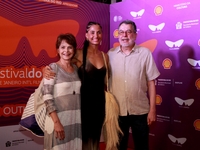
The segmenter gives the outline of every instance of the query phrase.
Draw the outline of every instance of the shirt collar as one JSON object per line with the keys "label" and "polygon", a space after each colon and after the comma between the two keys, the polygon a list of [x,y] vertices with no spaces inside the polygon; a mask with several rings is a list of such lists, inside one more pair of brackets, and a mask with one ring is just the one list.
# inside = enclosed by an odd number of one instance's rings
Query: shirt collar
{"label": "shirt collar", "polygon": [[[136,52],[138,53],[139,51],[138,47],[140,47],[136,44],[135,44],[131,51],[131,53]],[[118,46],[116,49],[116,51],[117,53],[122,52],[121,47],[122,46]]]}

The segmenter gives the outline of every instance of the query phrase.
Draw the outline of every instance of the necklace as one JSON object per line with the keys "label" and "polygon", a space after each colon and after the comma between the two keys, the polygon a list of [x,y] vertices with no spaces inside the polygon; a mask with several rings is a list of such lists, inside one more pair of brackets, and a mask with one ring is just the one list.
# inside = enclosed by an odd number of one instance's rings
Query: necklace
{"label": "necklace", "polygon": [[[71,82],[73,90],[71,91],[73,91],[72,94],[75,95],[76,94],[75,89],[75,84],[73,80],[73,77],[70,77]],[[70,74],[69,76],[71,76]]]}
{"label": "necklace", "polygon": [[63,68],[64,71],[68,74],[68,78],[70,79],[72,86],[73,91],[72,89],[73,92],[72,93],[74,96],[76,94],[75,89],[75,84],[73,79],[73,75],[75,75],[73,64],[72,66],[70,62],[70,67],[72,68],[66,69],[68,68],[64,67],[68,65],[64,65],[60,60],[61,68]]}
{"label": "necklace", "polygon": [[74,73],[67,73],[68,75],[69,80],[70,78],[72,90],[72,94],[75,95],[76,94],[75,87],[76,89],[75,85],[75,82],[73,76],[76,74]]}

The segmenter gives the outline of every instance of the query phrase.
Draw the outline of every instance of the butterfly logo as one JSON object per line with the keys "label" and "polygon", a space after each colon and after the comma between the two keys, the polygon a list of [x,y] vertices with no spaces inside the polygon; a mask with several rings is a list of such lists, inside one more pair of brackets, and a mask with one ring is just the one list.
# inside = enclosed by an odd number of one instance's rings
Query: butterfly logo
{"label": "butterfly logo", "polygon": [[191,106],[194,101],[194,99],[181,100],[183,99],[176,97],[175,96],[175,101],[180,105]]}
{"label": "butterfly logo", "polygon": [[200,60],[196,60],[189,58],[187,60],[189,64],[193,66],[197,66],[197,63],[199,67],[200,65]]}
{"label": "butterfly logo", "polygon": [[145,10],[143,9],[142,9],[141,10],[137,12],[131,11],[130,13],[133,17],[142,16],[144,14]]}
{"label": "butterfly logo", "polygon": [[169,139],[174,143],[180,144],[184,144],[185,143],[187,139],[185,138],[177,138],[172,135],[168,134]]}
{"label": "butterfly logo", "polygon": [[167,46],[171,48],[174,47],[179,47],[183,44],[184,40],[182,39],[179,40],[175,42],[170,41],[166,40],[165,42]]}
{"label": "butterfly logo", "polygon": [[154,25],[150,25],[147,27],[149,27],[151,31],[162,30],[164,28],[165,24],[166,23],[162,23],[156,26]]}

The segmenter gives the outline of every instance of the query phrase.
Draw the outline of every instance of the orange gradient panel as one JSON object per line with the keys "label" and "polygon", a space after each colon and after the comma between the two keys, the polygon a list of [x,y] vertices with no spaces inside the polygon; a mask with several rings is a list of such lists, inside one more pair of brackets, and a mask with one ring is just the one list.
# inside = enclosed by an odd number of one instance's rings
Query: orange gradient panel
{"label": "orange gradient panel", "polygon": [[155,7],[154,12],[156,15],[161,15],[163,11],[163,7],[160,5],[159,5]]}
{"label": "orange gradient panel", "polygon": [[199,91],[200,89],[200,78],[198,78],[195,83],[195,85]]}
{"label": "orange gradient panel", "polygon": [[[138,45],[148,48],[152,53],[154,51],[157,45],[157,40],[156,39],[153,39],[146,41]],[[119,42],[115,42],[113,45],[113,47],[116,47],[120,45]]]}
{"label": "orange gradient panel", "polygon": [[157,40],[156,39],[153,39],[146,41],[138,45],[148,48],[152,53],[154,51],[157,45]]}
{"label": "orange gradient panel", "polygon": [[196,130],[200,131],[200,119],[196,119],[198,120],[195,120],[193,126],[194,124],[195,130]]}
{"label": "orange gradient panel", "polygon": [[1,48],[0,55],[2,55],[7,56],[13,54],[15,51],[19,42],[22,37],[26,37],[28,40],[32,49],[34,55],[37,57],[41,50],[46,50],[50,57],[55,57],[56,55],[56,51],[55,44],[57,36],[62,33],[66,33],[69,32],[76,36],[79,30],[79,24],[77,21],[71,20],[62,20],[45,23],[37,25],[29,26],[22,26],[14,23],[4,18],[0,17],[0,22],[3,22],[3,24],[0,24],[1,31],[0,38],[0,50]]}
{"label": "orange gradient panel", "polygon": [[168,58],[167,58],[165,59],[164,59],[162,64],[165,70],[166,69],[170,69],[172,65],[172,61]]}
{"label": "orange gradient panel", "polygon": [[162,101],[162,97],[160,95],[156,95],[156,105],[161,105]]}
{"label": "orange gradient panel", "polygon": [[119,42],[115,42],[113,45],[114,48],[118,46],[120,46]]}

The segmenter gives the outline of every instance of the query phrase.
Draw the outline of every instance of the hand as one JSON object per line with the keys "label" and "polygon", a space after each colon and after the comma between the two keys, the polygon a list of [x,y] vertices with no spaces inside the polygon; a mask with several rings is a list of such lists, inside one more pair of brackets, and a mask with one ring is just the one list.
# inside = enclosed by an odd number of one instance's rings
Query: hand
{"label": "hand", "polygon": [[43,75],[44,78],[50,80],[48,79],[53,79],[55,77],[56,73],[53,72],[49,66],[46,66],[42,69]]}
{"label": "hand", "polygon": [[57,138],[61,140],[64,140],[65,138],[65,134],[63,125],[59,122],[55,122],[57,123],[54,123],[54,127],[56,139]]}
{"label": "hand", "polygon": [[154,122],[156,121],[156,111],[151,111],[148,113],[147,120],[148,125],[150,125]]}

